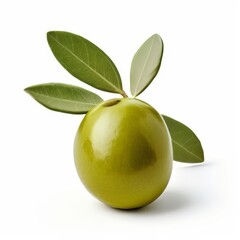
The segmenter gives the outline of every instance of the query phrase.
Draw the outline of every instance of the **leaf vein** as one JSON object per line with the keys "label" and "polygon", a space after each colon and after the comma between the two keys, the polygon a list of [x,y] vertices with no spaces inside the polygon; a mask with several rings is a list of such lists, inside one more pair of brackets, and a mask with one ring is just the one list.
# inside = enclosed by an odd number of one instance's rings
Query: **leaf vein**
{"label": "leaf vein", "polygon": [[[60,102],[61,101],[75,103],[75,104],[78,103],[85,105],[90,105],[94,106],[98,104],[97,103],[91,102],[84,102],[72,100],[64,98],[60,98],[51,96],[47,96],[47,95],[35,92],[34,91],[34,95],[36,95],[44,97],[50,99],[56,100]],[[61,96],[63,94],[59,92]]]}
{"label": "leaf vein", "polygon": [[187,148],[180,144],[176,141],[173,139],[171,140],[178,146],[186,151],[186,152],[200,160],[201,160],[201,158],[192,152],[187,149]]}

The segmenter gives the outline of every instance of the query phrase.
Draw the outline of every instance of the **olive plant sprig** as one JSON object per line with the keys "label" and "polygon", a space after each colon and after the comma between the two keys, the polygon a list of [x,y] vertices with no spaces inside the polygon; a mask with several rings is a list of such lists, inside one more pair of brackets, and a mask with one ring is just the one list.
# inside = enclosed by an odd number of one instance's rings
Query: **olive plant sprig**
{"label": "olive plant sprig", "polygon": [[[47,33],[48,43],[55,57],[64,68],[72,75],[79,80],[93,87],[103,91],[120,94],[124,97],[128,97],[122,87],[122,83],[120,75],[113,61],[103,51],[90,41],[78,35],[72,33],[60,31],[51,31]],[[52,110],[66,113],[77,114],[85,114],[95,106],[104,100],[94,93],[80,87],[61,83],[46,83],[28,87],[24,90],[31,95],[34,99],[44,106]],[[161,63],[163,52],[163,42],[161,38],[158,34],[154,34],[143,43],[134,56],[131,64],[130,81],[131,96],[135,97],[142,93],[149,85],[158,73]],[[172,140],[174,160],[187,163],[199,163],[204,161],[204,155],[201,143],[193,131],[183,124],[167,116],[162,115],[169,130]]]}

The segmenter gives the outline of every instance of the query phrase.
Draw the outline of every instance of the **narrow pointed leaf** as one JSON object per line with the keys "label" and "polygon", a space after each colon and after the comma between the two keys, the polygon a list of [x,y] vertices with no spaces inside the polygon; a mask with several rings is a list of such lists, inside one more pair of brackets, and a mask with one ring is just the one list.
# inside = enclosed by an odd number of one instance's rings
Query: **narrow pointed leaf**
{"label": "narrow pointed leaf", "polygon": [[157,74],[159,70],[161,63],[163,52],[163,42],[161,38],[158,34],[155,34],[146,40],[136,53],[133,58],[131,66],[130,79],[130,86],[131,92],[133,96],[137,96],[138,95],[145,90],[155,77]]}
{"label": "narrow pointed leaf", "polygon": [[183,124],[167,116],[163,115],[162,115],[169,130],[172,139],[173,151],[174,160],[176,161],[188,163],[200,163],[204,161],[204,154],[202,146],[200,141],[192,130]]}
{"label": "narrow pointed leaf", "polygon": [[118,71],[116,67],[112,61],[102,50],[92,43],[86,39],[82,37],[72,33],[60,31],[52,31],[47,33],[47,39],[50,47],[54,55],[59,62],[68,72],[81,81],[94,87],[101,90],[109,92],[118,93],[122,93],[122,85],[120,76]]}
{"label": "narrow pointed leaf", "polygon": [[49,109],[66,113],[79,114],[87,113],[91,109],[103,100],[97,95],[89,91],[79,87],[71,85],[59,83],[47,83],[45,84],[41,84],[32,86],[25,89],[25,91],[31,95],[34,99],[44,106]]}

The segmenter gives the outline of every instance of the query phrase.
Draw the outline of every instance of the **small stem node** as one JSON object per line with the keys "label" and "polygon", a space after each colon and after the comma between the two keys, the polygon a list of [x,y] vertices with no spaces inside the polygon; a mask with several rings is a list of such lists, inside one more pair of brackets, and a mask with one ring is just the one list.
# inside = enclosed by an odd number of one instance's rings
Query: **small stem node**
{"label": "small stem node", "polygon": [[128,96],[123,89],[120,93],[124,98],[128,98]]}

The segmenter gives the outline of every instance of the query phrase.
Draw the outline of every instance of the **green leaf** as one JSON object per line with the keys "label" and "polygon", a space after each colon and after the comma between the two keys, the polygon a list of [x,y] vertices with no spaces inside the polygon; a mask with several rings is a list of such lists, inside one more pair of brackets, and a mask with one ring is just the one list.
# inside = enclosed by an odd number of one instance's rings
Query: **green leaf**
{"label": "green leaf", "polygon": [[95,106],[103,100],[97,95],[91,92],[79,87],[71,85],[59,83],[48,83],[42,84],[32,86],[25,89],[25,91],[31,95],[34,99],[44,106],[52,110],[58,111],[66,113],[81,114],[86,113]]}
{"label": "green leaf", "polygon": [[155,34],[146,40],[136,53],[133,58],[131,66],[130,80],[130,87],[132,95],[135,97],[144,91],[156,76],[159,70],[161,63],[163,52],[163,42],[161,38],[158,34]]}
{"label": "green leaf", "polygon": [[110,58],[100,49],[95,45],[86,39],[80,36],[76,35],[72,33],[60,31],[52,31],[47,33],[47,39],[50,47],[54,55],[61,65],[71,74],[78,79],[98,89],[109,92],[118,93],[122,94],[122,85],[120,76],[118,71],[116,67]]}
{"label": "green leaf", "polygon": [[173,156],[175,161],[183,162],[188,163],[200,163],[204,161],[204,154],[202,146],[200,141],[191,129],[186,126],[178,121],[175,120],[167,116],[163,115],[162,115],[169,130],[172,139],[173,151]]}

